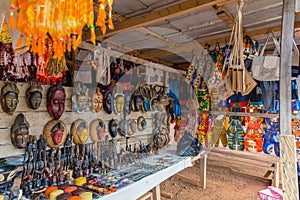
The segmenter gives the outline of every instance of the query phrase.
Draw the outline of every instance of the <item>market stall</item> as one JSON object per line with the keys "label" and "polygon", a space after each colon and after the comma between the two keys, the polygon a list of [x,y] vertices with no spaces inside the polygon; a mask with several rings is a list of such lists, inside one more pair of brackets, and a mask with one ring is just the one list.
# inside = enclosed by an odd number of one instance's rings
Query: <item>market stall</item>
{"label": "market stall", "polygon": [[[280,157],[283,168],[293,169],[282,171],[284,195],[297,195],[296,164],[299,153],[299,116],[300,104],[298,86],[299,80],[299,37],[295,33],[299,27],[299,20],[295,15],[299,6],[293,1],[277,1],[271,6],[269,0],[261,0],[255,4],[251,1],[227,1],[223,0],[203,1],[188,0],[183,2],[172,1],[160,2],[153,0],[153,6],[150,2],[86,1],[78,0],[76,4],[69,0],[57,3],[52,0],[26,3],[18,0],[4,1],[0,10],[2,14],[0,32],[0,86],[1,90],[0,129],[0,152],[2,172],[1,194],[12,197],[22,193],[24,198],[80,199],[126,197],[135,199],[152,189],[159,199],[159,183],[185,168],[191,166],[191,162],[200,158],[200,185],[205,188],[206,155],[211,149],[220,146],[233,150],[263,153]],[[267,168],[273,176],[272,184],[278,187],[278,163]],[[14,180],[22,180],[18,190],[10,191]],[[170,145],[178,151],[171,156],[164,151]],[[155,164],[146,163],[150,159],[156,159]],[[270,10],[266,16],[256,14]],[[283,9],[282,16],[272,16],[279,13]],[[194,18],[200,20],[196,25]]]}

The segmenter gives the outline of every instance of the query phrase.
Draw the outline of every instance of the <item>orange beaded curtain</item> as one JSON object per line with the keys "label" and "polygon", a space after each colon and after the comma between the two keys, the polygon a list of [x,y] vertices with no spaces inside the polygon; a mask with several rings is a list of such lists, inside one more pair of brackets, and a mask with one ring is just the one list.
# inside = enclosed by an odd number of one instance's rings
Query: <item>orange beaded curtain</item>
{"label": "orange beaded curtain", "polygon": [[[53,46],[54,58],[63,58],[65,50],[71,51],[71,48],[76,49],[81,42],[82,30],[85,25],[89,26],[91,33],[91,40],[95,45],[94,15],[93,0],[11,0],[10,15],[9,25],[12,29],[15,28],[20,30],[23,35],[27,38],[27,45],[31,47],[31,51],[38,54],[39,56],[43,55],[45,51],[45,47],[44,43],[48,33],[51,37],[53,41]],[[112,8],[113,0],[98,0],[99,6],[98,17],[96,25],[100,27],[104,35],[106,31],[106,22],[109,29],[113,29],[112,16]],[[17,13],[17,17],[15,21],[14,13]]]}

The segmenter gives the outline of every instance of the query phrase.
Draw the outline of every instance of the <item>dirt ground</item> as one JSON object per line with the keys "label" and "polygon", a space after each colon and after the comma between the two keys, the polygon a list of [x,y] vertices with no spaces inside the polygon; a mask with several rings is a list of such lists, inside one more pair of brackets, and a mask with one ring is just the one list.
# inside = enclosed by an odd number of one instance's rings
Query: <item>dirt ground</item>
{"label": "dirt ground", "polygon": [[[234,164],[230,163],[230,159],[229,157],[228,162],[218,161],[218,159],[213,160],[209,159],[210,156],[214,156],[214,154],[209,154],[207,162],[207,172],[206,189],[202,189],[186,182],[181,180],[174,176],[164,182],[160,186],[162,192],[166,192],[173,195],[172,199],[177,200],[219,200],[223,199],[230,200],[253,200],[260,199],[257,192],[260,190],[265,189],[270,183],[264,180],[261,180],[254,177],[242,175],[231,171],[229,167],[245,171],[250,173],[260,174],[260,173],[264,174],[266,172],[258,172],[256,168],[251,167],[247,169],[247,166],[239,165],[234,166]],[[187,177],[190,177],[195,180],[199,179],[199,175],[200,171],[198,165],[194,165],[194,167],[188,168],[179,173]],[[249,153],[250,154],[270,161],[277,160],[274,156],[268,156],[260,154],[255,154]],[[245,162],[251,162],[247,159],[239,158],[240,161]],[[162,200],[167,200],[171,198],[162,197]],[[243,154],[249,154],[243,152],[239,152]]]}

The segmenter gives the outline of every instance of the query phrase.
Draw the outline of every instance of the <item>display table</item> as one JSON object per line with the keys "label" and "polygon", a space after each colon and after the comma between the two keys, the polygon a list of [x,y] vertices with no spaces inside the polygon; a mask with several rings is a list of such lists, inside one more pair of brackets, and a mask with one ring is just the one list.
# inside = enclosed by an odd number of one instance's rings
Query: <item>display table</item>
{"label": "display table", "polygon": [[122,199],[126,200],[130,199],[131,200],[137,199],[149,191],[152,190],[154,196],[153,200],[160,199],[160,190],[159,186],[162,182],[171,177],[177,173],[188,167],[193,166],[192,162],[200,158],[200,171],[201,169],[200,178],[200,186],[204,188],[206,187],[206,157],[207,153],[203,150],[197,157],[181,157],[176,155],[176,147],[172,146],[166,149],[161,150],[160,154],[151,156],[144,161],[146,163],[153,163],[159,160],[163,160],[165,159],[169,160],[173,160],[174,162],[164,169],[160,170],[155,173],[145,177],[140,180],[133,183],[121,189],[114,193],[102,197],[99,199],[108,200],[122,200]]}

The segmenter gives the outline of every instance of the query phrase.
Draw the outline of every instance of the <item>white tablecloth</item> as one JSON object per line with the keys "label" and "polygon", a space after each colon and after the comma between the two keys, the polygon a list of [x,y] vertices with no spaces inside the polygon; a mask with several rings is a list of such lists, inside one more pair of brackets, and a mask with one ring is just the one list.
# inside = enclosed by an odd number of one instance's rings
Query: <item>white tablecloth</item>
{"label": "white tablecloth", "polygon": [[159,155],[152,156],[145,160],[145,163],[150,163],[160,158],[166,157],[167,158],[177,158],[176,163],[166,168],[146,177],[125,187],[118,190],[114,193],[101,197],[100,200],[134,200],[140,197],[147,192],[152,189],[159,184],[177,173],[188,167],[192,167],[191,157],[180,157],[176,155],[176,147],[172,146],[167,149],[161,151]]}

